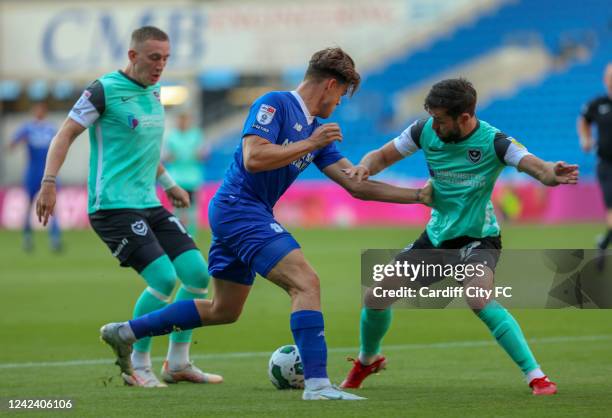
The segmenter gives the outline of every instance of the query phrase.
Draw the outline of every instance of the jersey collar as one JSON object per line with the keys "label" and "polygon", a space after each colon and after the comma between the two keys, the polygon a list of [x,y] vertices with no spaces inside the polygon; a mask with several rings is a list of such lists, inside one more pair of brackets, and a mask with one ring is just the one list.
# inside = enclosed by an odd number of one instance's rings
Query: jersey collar
{"label": "jersey collar", "polygon": [[139,82],[128,75],[122,70],[118,70],[119,73],[124,77],[135,84],[144,89],[146,89],[149,87]]}
{"label": "jersey collar", "polygon": [[477,119],[477,123],[474,129],[465,136],[457,140],[453,141],[449,141],[449,143],[453,143],[455,144],[463,142],[469,139],[480,127],[480,121],[481,120]]}
{"label": "jersey collar", "polygon": [[291,91],[291,93],[298,102],[300,106],[309,125],[311,125],[316,117],[312,116],[311,116],[306,106],[306,105],[300,95],[294,90],[295,91]]}

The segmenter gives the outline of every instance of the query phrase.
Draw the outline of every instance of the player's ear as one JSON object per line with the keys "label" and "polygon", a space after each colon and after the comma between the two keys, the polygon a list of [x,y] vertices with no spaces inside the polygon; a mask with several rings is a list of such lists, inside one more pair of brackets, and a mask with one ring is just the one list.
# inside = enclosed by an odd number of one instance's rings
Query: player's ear
{"label": "player's ear", "polygon": [[131,62],[134,62],[136,58],[137,52],[133,49],[130,48],[128,51],[128,57]]}
{"label": "player's ear", "polygon": [[325,86],[325,90],[327,91],[332,90],[338,85],[338,81],[334,78],[330,78],[326,80]]}

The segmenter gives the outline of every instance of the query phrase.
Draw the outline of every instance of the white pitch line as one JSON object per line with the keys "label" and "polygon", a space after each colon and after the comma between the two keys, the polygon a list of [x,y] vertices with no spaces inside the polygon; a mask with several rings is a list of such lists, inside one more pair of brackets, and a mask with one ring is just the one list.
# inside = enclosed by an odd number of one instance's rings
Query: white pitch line
{"label": "white pitch line", "polygon": [[[418,344],[388,345],[384,346],[384,351],[395,351],[429,349],[470,348],[496,345],[496,342],[492,340],[469,340],[467,341],[443,342],[438,343]],[[106,364],[113,364],[113,359],[109,356],[109,358],[99,359],[46,362],[2,363],[0,363],[0,369],[28,368],[39,367],[60,367],[83,366]],[[574,342],[599,341],[612,341],[612,335],[588,335],[586,336],[568,336],[550,337],[529,339],[529,342],[535,344],[552,344]],[[272,352],[243,352],[208,354],[194,354],[191,359],[208,359],[206,360],[241,358],[260,357],[268,357]],[[336,347],[328,349],[328,352],[333,353],[343,352],[354,353],[359,349],[356,347]],[[151,360],[159,361],[165,359],[162,357],[155,357]]]}

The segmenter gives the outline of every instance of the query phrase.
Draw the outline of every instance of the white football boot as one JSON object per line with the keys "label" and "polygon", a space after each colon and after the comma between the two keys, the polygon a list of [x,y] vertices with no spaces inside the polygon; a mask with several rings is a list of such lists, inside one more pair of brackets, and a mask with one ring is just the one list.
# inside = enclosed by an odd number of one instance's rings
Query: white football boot
{"label": "white football boot", "polygon": [[364,400],[368,398],[358,396],[341,390],[335,385],[329,385],[331,386],[326,386],[313,390],[305,389],[302,396],[302,400]]}
{"label": "white football boot", "polygon": [[121,375],[124,381],[127,385],[140,387],[151,388],[163,388],[168,386],[159,380],[150,367],[144,367],[142,368],[134,368],[133,374],[129,375],[123,372]]}
{"label": "white football boot", "polygon": [[190,362],[183,368],[176,370],[169,369],[168,361],[164,361],[161,373],[162,379],[167,383],[177,383],[181,381],[185,381],[195,383],[204,383],[217,384],[223,382],[223,377],[219,375],[204,372],[197,367],[191,362]]}
{"label": "white football boot", "polygon": [[132,366],[131,359],[132,345],[122,340],[119,334],[119,328],[124,325],[121,323],[110,323],[101,327],[100,332],[100,338],[112,348],[116,356],[116,364],[120,367],[122,374],[132,375],[134,371]]}

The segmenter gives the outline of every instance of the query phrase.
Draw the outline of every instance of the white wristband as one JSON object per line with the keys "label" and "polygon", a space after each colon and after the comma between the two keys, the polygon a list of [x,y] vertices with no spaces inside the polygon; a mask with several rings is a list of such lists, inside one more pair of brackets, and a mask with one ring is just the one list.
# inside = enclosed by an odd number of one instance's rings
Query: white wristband
{"label": "white wristband", "polygon": [[164,171],[157,179],[160,184],[164,190],[168,190],[169,189],[176,186],[177,184],[167,171]]}

